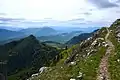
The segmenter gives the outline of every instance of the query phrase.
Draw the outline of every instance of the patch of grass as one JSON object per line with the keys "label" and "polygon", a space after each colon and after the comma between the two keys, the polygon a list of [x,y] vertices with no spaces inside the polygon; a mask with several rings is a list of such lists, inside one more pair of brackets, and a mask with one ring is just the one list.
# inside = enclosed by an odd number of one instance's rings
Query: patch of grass
{"label": "patch of grass", "polygon": [[105,37],[107,33],[106,27],[102,27],[100,30],[99,37],[105,38]]}
{"label": "patch of grass", "polygon": [[109,61],[109,70],[111,78],[111,80],[120,80],[120,62],[116,61],[119,59],[120,59],[120,42],[119,44],[115,36],[115,32],[113,30],[113,34],[112,32],[110,37],[109,35],[109,38],[114,45],[115,47],[115,51],[111,52],[114,53],[110,56]]}
{"label": "patch of grass", "polygon": [[83,76],[83,80],[96,80],[97,76],[97,73],[101,59],[105,53],[106,52],[106,48],[105,47],[101,47],[96,54],[95,54],[88,58],[87,59],[85,62],[81,63],[80,62],[80,67],[82,64],[81,72],[82,72],[86,75]]}
{"label": "patch of grass", "polygon": [[62,64],[63,64],[66,59],[70,56],[71,56],[71,54],[73,50],[74,49],[79,45],[76,45],[78,44],[74,45],[70,48],[61,52],[59,55],[60,58],[58,62],[57,61],[57,65]]}

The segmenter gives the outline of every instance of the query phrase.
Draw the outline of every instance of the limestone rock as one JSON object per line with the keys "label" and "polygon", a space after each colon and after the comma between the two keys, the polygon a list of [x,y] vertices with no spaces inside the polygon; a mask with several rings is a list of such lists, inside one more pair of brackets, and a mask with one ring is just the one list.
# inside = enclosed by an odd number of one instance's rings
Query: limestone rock
{"label": "limestone rock", "polygon": [[49,67],[41,67],[39,70],[40,74]]}

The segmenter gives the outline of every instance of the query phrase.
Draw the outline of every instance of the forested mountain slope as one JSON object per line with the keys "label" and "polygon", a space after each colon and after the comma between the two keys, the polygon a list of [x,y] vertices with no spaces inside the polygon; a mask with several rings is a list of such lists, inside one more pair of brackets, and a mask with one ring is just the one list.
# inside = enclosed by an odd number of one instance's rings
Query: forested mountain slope
{"label": "forested mountain slope", "polygon": [[27,77],[36,72],[40,69],[39,68],[45,65],[47,66],[51,64],[50,63],[59,53],[59,52],[56,48],[48,46],[48,45],[42,43],[38,43],[40,42],[32,35],[31,35],[27,37],[18,41],[14,41],[0,46],[0,55],[5,54],[3,55],[8,57],[7,58],[3,57],[8,61],[8,75],[10,80],[16,80],[23,79],[21,80],[27,79]]}

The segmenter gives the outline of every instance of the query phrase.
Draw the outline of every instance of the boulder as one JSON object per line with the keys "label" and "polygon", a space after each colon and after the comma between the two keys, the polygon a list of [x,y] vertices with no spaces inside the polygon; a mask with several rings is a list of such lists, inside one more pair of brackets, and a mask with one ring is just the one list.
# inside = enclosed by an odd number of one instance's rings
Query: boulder
{"label": "boulder", "polygon": [[83,73],[79,72],[79,76],[77,76],[77,80],[82,80],[83,76]]}
{"label": "boulder", "polygon": [[106,42],[102,42],[103,45],[107,43]]}
{"label": "boulder", "polygon": [[91,40],[93,38],[91,37],[90,37],[86,40]]}
{"label": "boulder", "polygon": [[110,45],[106,44],[103,46],[107,47]]}
{"label": "boulder", "polygon": [[38,73],[34,73],[36,74],[32,74],[32,77],[35,77],[39,75]]}
{"label": "boulder", "polygon": [[72,65],[76,65],[76,62],[71,62],[70,64]]}
{"label": "boulder", "polygon": [[90,45],[95,46],[97,44],[97,40],[93,41],[94,42]]}
{"label": "boulder", "polygon": [[117,59],[117,62],[120,62],[120,59]]}
{"label": "boulder", "polygon": [[39,70],[40,74],[49,67],[41,67]]}

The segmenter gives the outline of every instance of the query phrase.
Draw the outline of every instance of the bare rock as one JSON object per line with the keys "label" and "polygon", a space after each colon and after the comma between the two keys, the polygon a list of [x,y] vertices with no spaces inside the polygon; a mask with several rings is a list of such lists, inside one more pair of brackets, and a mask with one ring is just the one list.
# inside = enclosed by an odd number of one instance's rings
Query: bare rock
{"label": "bare rock", "polygon": [[72,65],[76,65],[76,62],[71,62],[70,64]]}
{"label": "bare rock", "polygon": [[39,75],[39,73],[34,73],[36,74],[32,74],[32,77],[35,77]]}
{"label": "bare rock", "polygon": [[39,70],[40,74],[48,68],[49,67],[41,67]]}

